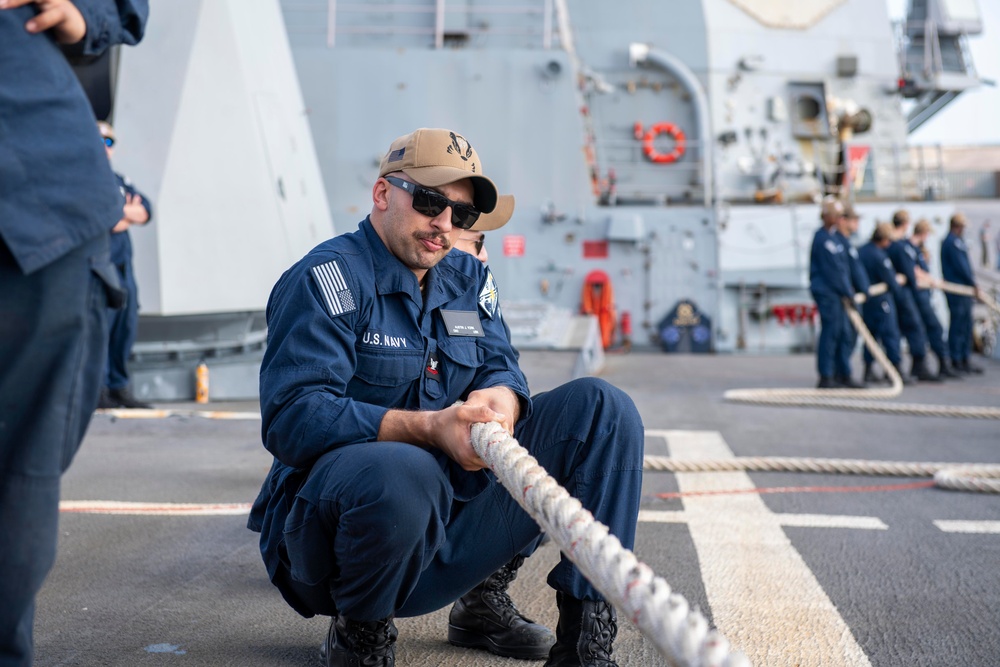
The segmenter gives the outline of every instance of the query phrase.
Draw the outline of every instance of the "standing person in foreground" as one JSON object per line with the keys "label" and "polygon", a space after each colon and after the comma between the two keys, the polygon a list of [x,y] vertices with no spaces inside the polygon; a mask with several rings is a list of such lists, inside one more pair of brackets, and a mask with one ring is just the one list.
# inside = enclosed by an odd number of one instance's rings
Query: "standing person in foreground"
{"label": "standing person in foreground", "polygon": [[821,206],[822,225],[814,235],[810,258],[810,290],[819,310],[821,327],[817,350],[817,367],[819,374],[818,388],[839,388],[844,386],[835,380],[836,358],[843,345],[849,324],[844,309],[844,300],[853,300],[854,291],[851,281],[847,250],[837,228],[843,216],[843,204],[836,197],[826,196]]}
{"label": "standing person in foreground", "polygon": [[145,0],[48,0],[36,3],[25,0],[8,0],[0,14],[0,267],[0,475],[0,665],[26,667],[33,663],[34,599],[55,559],[61,474],[67,469],[82,439],[98,399],[106,351],[106,307],[121,296],[108,253],[108,231],[121,216],[123,201],[103,150],[90,104],[59,45],[67,45],[68,54],[95,55],[118,43],[135,44],[141,39],[148,9]]}
{"label": "standing person in foreground", "polygon": [[[152,217],[152,208],[148,198],[138,191],[126,177],[116,172],[115,177],[125,200],[121,218],[111,230],[110,246],[111,260],[117,271],[120,283],[125,294],[125,302],[122,308],[108,310],[109,324],[109,341],[105,380],[99,399],[98,408],[151,408],[152,406],[135,398],[131,390],[128,372],[128,359],[138,331],[138,291],[132,264],[133,255],[129,227],[147,225]],[[113,156],[116,139],[113,127],[107,122],[99,121],[98,125],[109,161]]]}
{"label": "standing person in foreground", "polygon": [[[958,294],[946,293],[950,316],[949,332],[948,337],[951,355],[956,371],[967,373],[982,373],[983,369],[970,363],[972,343],[973,320],[972,315],[973,297]],[[941,246],[941,267],[943,279],[947,282],[976,288],[975,280],[963,235],[966,227],[966,220],[964,214],[956,213],[951,217],[949,232]]]}
{"label": "standing person in foreground", "polygon": [[[540,464],[629,548],[633,547],[642,475],[643,426],[633,403],[625,394],[600,379],[584,378],[531,398],[503,326],[495,281],[486,266],[466,253],[449,253],[458,235],[496,207],[497,191],[468,140],[449,130],[421,129],[393,141],[372,188],[373,209],[357,230],[321,244],[282,276],[273,290],[267,308],[269,341],[261,369],[262,436],[275,461],[251,512],[248,527],[261,532],[261,551],[271,579],[291,606],[306,617],[321,613],[333,617],[324,647],[326,665],[394,665],[395,618],[425,614],[457,600],[537,541],[541,530],[489,473],[471,445],[471,425],[495,420],[509,430]],[[565,556],[548,576],[560,613],[556,636],[546,666],[610,667],[617,626],[613,609]]]}

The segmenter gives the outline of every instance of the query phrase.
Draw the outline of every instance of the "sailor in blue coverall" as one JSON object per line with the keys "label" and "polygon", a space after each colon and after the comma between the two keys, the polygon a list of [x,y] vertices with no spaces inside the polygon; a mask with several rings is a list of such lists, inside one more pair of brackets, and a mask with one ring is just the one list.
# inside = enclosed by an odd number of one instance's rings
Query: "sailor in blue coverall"
{"label": "sailor in blue coverall", "polygon": [[[851,286],[855,294],[867,295],[870,285],[867,273],[859,258],[858,250],[852,245],[850,238],[855,235],[858,229],[859,217],[851,205],[847,205],[839,224],[835,227],[840,240],[847,252],[847,261]],[[856,346],[858,334],[848,317],[845,323],[845,330],[837,350],[834,381],[844,387],[855,388],[863,388],[865,384],[856,382],[852,377],[850,360]],[[852,304],[856,302],[852,294]]]}
{"label": "sailor in blue coverall", "polygon": [[[969,296],[946,293],[950,316],[950,321],[948,338],[951,356],[956,370],[967,373],[982,373],[982,369],[970,363],[973,323],[972,314],[973,298]],[[941,263],[942,277],[947,282],[975,288],[975,281],[966,245],[962,237],[966,224],[964,215],[957,213],[951,217],[949,233],[941,244]]]}
{"label": "sailor in blue coverall", "polygon": [[[475,422],[498,421],[511,431],[549,473],[629,547],[633,545],[641,485],[643,426],[631,399],[604,381],[586,377],[532,398],[505,332],[493,275],[474,256],[449,250],[464,227],[470,227],[478,211],[491,212],[498,196],[467,140],[450,131],[423,129],[395,140],[385,156],[373,188],[373,210],[357,231],[322,243],[281,277],[267,302],[268,342],[260,378],[263,440],[275,460],[250,514],[249,528],[261,532],[261,550],[270,578],[293,608],[303,615],[333,615],[323,650],[327,665],[394,665],[395,618],[424,614],[452,603],[538,540],[540,529],[493,477],[470,445],[470,427]],[[613,609],[565,556],[547,577],[558,596],[559,623],[547,666],[614,665],[611,651],[617,625]],[[466,630],[492,637],[487,624]]]}
{"label": "sailor in blue coverall", "polygon": [[[952,369],[944,329],[939,320],[931,302],[932,293],[930,288],[913,285],[914,300],[924,326],[930,348],[938,359],[938,377],[957,379],[961,376]],[[931,231],[931,225],[927,220],[921,219],[915,224],[913,232],[910,237],[910,243],[916,250],[916,266],[929,277],[930,269],[924,254],[924,245]]]}
{"label": "sailor in blue coverall", "polygon": [[[890,223],[878,223],[870,241],[861,247],[859,251],[860,260],[866,271],[871,285],[883,283],[887,286],[887,291],[881,294],[869,296],[863,305],[862,312],[865,323],[872,335],[882,346],[889,360],[899,373],[905,384],[912,381],[901,369],[900,335],[898,324],[895,300],[900,288],[896,279],[896,273],[886,251],[892,239],[892,227]],[[872,382],[876,380],[872,367],[874,357],[866,347],[863,354],[865,367],[865,382]]]}
{"label": "sailor in blue coverall", "polygon": [[833,196],[825,197],[820,211],[823,225],[814,236],[810,257],[810,291],[820,313],[821,327],[817,348],[817,367],[820,377],[817,387],[822,388],[836,388],[844,386],[834,379],[836,358],[843,346],[847,345],[844,339],[850,326],[844,308],[844,300],[853,298],[854,291],[851,284],[845,244],[836,229],[843,214],[843,204]]}
{"label": "sailor in blue coverall", "polygon": [[[122,287],[126,294],[125,303],[122,308],[108,310],[109,324],[109,342],[105,381],[99,400],[99,408],[151,408],[152,406],[135,398],[131,390],[127,362],[137,334],[139,309],[138,292],[132,262],[133,252],[129,229],[133,225],[147,225],[152,220],[153,212],[149,198],[136,189],[128,178],[116,172],[115,177],[126,203],[121,218],[112,229],[110,241],[111,260],[117,270]],[[113,156],[116,139],[113,127],[105,122],[99,122],[98,126],[104,141],[105,149],[109,159]]]}
{"label": "sailor in blue coverall", "polygon": [[927,341],[925,328],[917,308],[913,290],[911,286],[916,284],[917,255],[919,251],[905,238],[909,225],[908,217],[902,218],[897,215],[893,219],[895,238],[889,247],[887,252],[895,271],[905,277],[906,283],[897,294],[896,305],[900,331],[907,341],[912,359],[910,374],[921,381],[941,381],[938,376],[930,372],[925,361]]}
{"label": "sailor in blue coverall", "polygon": [[107,346],[106,307],[122,297],[108,253],[108,231],[121,216],[123,201],[101,143],[92,108],[66,57],[97,55],[117,43],[135,44],[142,36],[148,9],[146,0],[52,0],[44,5],[15,0],[0,10],[0,282],[0,537],[0,665],[26,667],[33,664],[34,599],[55,559],[61,475],[71,463],[97,403]]}

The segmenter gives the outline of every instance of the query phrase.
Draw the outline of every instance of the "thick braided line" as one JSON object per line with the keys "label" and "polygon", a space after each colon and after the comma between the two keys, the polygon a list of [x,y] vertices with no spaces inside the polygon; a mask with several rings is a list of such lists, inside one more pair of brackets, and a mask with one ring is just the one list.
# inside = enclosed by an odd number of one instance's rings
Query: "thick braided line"
{"label": "thick braided line", "polygon": [[978,292],[974,287],[942,281],[936,284],[942,291],[954,294],[973,297],[978,300],[996,313],[1000,315],[1000,305],[986,294]]}
{"label": "thick braided line", "polygon": [[865,325],[861,316],[854,307],[845,306],[845,310],[856,330],[862,337],[866,346],[891,380],[893,385],[887,389],[741,389],[729,390],[724,393],[724,400],[739,403],[793,407],[812,407],[893,414],[982,419],[1000,419],[1000,408],[984,406],[956,406],[889,402],[872,400],[897,397],[902,391],[903,386],[901,377]]}
{"label": "thick braided line", "polygon": [[959,490],[992,493],[1000,493],[1000,465],[994,464],[947,463],[921,463],[894,461],[875,461],[848,459],[783,457],[735,457],[730,459],[680,460],[657,456],[647,455],[644,459],[644,470],[667,472],[710,472],[749,471],[830,473],[881,476],[932,477],[938,487]]}
{"label": "thick braided line", "polygon": [[749,667],[750,663],[743,654],[730,652],[729,642],[717,631],[710,630],[707,621],[700,611],[691,608],[683,596],[672,592],[668,583],[635,557],[615,536],[549,475],[527,451],[497,423],[479,423],[472,426],[472,444],[476,451],[512,496],[551,538],[589,581],[630,619],[668,662],[675,667]]}

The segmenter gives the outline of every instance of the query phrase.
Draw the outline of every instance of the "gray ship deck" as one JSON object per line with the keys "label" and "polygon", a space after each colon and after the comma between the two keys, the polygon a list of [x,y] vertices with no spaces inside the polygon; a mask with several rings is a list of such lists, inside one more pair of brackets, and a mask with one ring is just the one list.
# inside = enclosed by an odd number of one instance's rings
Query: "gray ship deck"
{"label": "gray ship deck", "polygon": [[[913,487],[913,479],[779,473],[724,473],[709,475],[717,486],[735,490],[742,485],[782,492],[721,494],[706,500],[658,497],[678,489],[678,474],[647,472],[635,553],[699,608],[759,665],[990,665],[1000,652],[996,615],[1000,605],[1000,497]],[[252,533],[244,529],[245,515],[167,516],[111,515],[63,512],[57,564],[37,601],[36,666],[85,665],[267,666],[320,664],[316,653],[327,628],[326,618],[303,620],[286,607],[267,580]],[[721,401],[725,388],[813,385],[812,356],[670,356],[653,351],[609,356],[602,376],[634,396],[648,429],[647,454],[665,454],[684,446],[727,448],[738,455],[809,456],[890,460],[1000,462],[1000,429],[996,422],[733,405]],[[270,459],[259,443],[259,421],[175,417],[132,421],[98,414],[62,488],[64,500],[109,500],[158,503],[248,503],[255,495]],[[399,665],[511,666],[525,663],[449,646],[445,640],[447,609],[424,617],[400,620]],[[943,385],[908,388],[902,397],[909,402],[1000,405],[1000,362],[977,360],[988,367],[987,374]],[[529,617],[555,624],[554,599],[543,578],[558,554],[550,543],[529,559],[513,586],[513,598]],[[568,380],[576,354],[526,350],[521,359],[535,392]],[[622,666],[667,664],[623,618],[616,653]],[[211,409],[256,410],[255,404],[209,405]]]}

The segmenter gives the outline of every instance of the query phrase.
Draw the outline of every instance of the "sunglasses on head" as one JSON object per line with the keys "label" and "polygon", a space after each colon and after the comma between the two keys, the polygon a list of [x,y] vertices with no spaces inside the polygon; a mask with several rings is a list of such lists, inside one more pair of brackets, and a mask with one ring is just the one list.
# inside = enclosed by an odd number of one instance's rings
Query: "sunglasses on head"
{"label": "sunglasses on head", "polygon": [[478,237],[475,240],[464,237],[460,237],[461,240],[470,241],[472,242],[475,249],[475,254],[478,255],[481,253],[485,242],[485,233],[480,232]]}
{"label": "sunglasses on head", "polygon": [[113,147],[115,143],[115,139],[112,137],[102,137],[104,143],[106,147]]}
{"label": "sunglasses on head", "polygon": [[431,217],[438,217],[446,208],[451,207],[452,212],[451,219],[452,225],[460,229],[469,230],[477,221],[481,213],[470,204],[452,201],[437,191],[396,177],[386,176],[385,180],[391,184],[404,190],[412,195],[412,208],[419,213]]}

